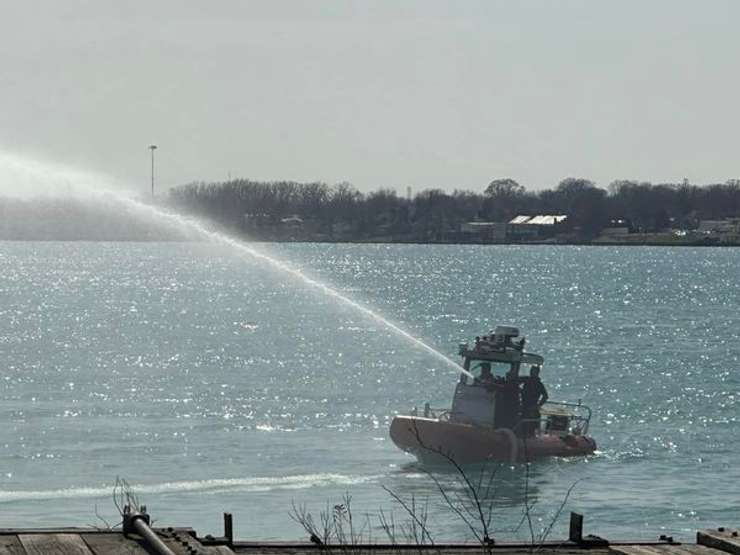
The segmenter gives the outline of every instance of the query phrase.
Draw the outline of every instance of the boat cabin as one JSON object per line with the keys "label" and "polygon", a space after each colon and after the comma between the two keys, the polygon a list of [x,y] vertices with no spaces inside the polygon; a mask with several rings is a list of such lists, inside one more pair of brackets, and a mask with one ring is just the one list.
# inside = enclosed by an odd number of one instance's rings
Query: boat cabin
{"label": "boat cabin", "polygon": [[450,420],[500,428],[508,428],[518,434],[523,433],[521,423],[520,379],[528,376],[530,367],[541,367],[545,361],[542,356],[524,351],[525,338],[518,339],[519,333],[517,328],[506,326],[498,326],[490,335],[476,338],[475,345],[461,344],[459,354],[464,358],[463,366],[467,373],[463,373],[456,388],[450,414]]}

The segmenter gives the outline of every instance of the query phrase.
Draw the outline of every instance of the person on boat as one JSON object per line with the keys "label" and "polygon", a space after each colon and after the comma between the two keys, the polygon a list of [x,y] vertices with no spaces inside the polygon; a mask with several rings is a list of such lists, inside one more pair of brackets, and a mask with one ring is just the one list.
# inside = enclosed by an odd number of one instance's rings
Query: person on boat
{"label": "person on boat", "polygon": [[520,380],[518,377],[518,364],[512,364],[509,370],[503,378],[498,378],[494,407],[494,421],[497,428],[507,428],[511,430],[515,430],[520,417]]}
{"label": "person on boat", "polygon": [[538,426],[541,415],[540,412],[540,407],[547,402],[549,396],[545,386],[539,378],[540,370],[539,366],[532,366],[530,370],[530,376],[524,379],[524,384],[521,391],[522,417],[526,421],[523,426],[526,437],[533,436]]}
{"label": "person on boat", "polygon": [[491,363],[485,362],[480,365],[481,371],[480,376],[475,378],[475,382],[477,385],[481,385],[485,387],[494,385],[495,379],[491,371]]}

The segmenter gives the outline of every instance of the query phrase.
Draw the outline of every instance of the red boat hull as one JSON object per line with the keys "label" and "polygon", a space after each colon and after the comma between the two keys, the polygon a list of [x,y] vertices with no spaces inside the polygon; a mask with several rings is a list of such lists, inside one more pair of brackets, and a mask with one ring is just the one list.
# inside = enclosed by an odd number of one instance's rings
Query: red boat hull
{"label": "red boat hull", "polygon": [[592,454],[596,448],[595,440],[587,436],[542,434],[527,439],[519,438],[509,429],[496,429],[430,418],[411,416],[395,416],[391,424],[390,436],[395,445],[401,449],[416,456],[421,461],[435,462],[445,459],[447,455],[460,464],[465,464],[488,461],[522,462],[545,457],[566,457]]}

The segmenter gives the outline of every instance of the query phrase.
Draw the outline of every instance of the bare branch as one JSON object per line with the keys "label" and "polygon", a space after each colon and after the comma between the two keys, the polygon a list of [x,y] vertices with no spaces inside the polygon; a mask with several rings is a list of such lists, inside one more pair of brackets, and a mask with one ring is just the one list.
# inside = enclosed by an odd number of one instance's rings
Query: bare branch
{"label": "bare branch", "polygon": [[411,518],[413,522],[419,526],[422,534],[421,543],[424,543],[424,536],[427,537],[431,545],[435,543],[424,522],[420,519],[415,510],[415,501],[412,496],[412,507],[409,507],[403,499],[387,487],[383,485],[382,488],[395,500],[399,503]]}

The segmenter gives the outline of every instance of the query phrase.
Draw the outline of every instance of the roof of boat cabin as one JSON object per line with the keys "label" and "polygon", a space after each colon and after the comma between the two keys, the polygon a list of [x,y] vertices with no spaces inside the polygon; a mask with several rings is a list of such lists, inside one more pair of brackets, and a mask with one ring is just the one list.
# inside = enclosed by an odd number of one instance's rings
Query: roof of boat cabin
{"label": "roof of boat cabin", "polygon": [[519,362],[523,364],[530,364],[540,366],[544,365],[544,358],[537,354],[525,352],[513,348],[497,349],[461,349],[460,354],[461,356],[478,360],[484,360],[496,362]]}

